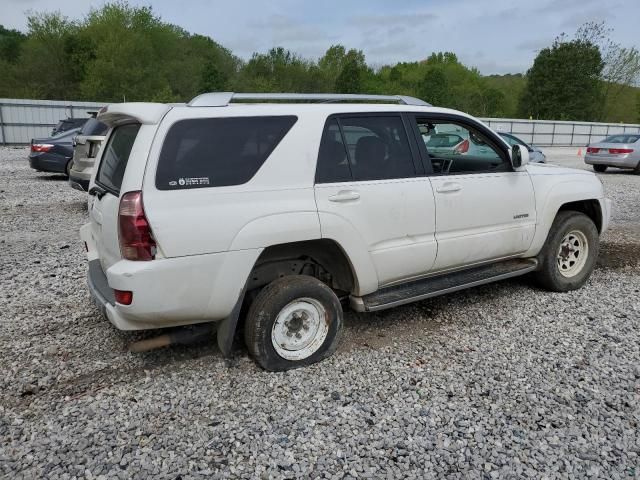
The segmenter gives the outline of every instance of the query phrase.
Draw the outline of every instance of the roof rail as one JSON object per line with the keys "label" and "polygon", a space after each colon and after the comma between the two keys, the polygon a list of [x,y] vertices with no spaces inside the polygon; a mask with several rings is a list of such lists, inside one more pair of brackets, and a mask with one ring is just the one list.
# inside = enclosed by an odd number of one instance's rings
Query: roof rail
{"label": "roof rail", "polygon": [[199,95],[192,99],[188,104],[190,106],[226,106],[233,101],[262,101],[266,102],[273,101],[308,102],[328,103],[335,102],[388,102],[419,106],[431,106],[430,104],[414,97],[399,95],[379,95],[345,94],[305,93],[244,93],[222,92],[213,92]]}

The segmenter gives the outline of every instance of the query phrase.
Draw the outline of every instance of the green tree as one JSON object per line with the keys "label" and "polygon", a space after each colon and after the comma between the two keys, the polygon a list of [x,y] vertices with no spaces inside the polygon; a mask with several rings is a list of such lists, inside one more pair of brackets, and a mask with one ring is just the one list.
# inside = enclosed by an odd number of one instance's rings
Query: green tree
{"label": "green tree", "polygon": [[581,40],[568,41],[562,36],[556,39],[552,47],[541,50],[527,74],[527,83],[521,99],[520,108],[521,114],[540,119],[596,120],[600,112],[603,94],[600,78],[604,65],[598,47],[591,43]]}
{"label": "green tree", "polygon": [[450,90],[448,79],[444,71],[444,69],[438,66],[435,66],[428,69],[425,74],[422,81],[418,86],[418,96],[431,104],[439,106],[444,106],[451,105]]}
{"label": "green tree", "polygon": [[22,32],[12,29],[7,29],[0,24],[0,61],[3,60],[10,63],[16,63],[20,55],[21,48],[27,37]]}
{"label": "green tree", "polygon": [[342,68],[335,82],[335,91],[338,93],[353,94],[361,93],[362,89],[362,69],[357,60],[352,58],[353,59],[347,59]]}

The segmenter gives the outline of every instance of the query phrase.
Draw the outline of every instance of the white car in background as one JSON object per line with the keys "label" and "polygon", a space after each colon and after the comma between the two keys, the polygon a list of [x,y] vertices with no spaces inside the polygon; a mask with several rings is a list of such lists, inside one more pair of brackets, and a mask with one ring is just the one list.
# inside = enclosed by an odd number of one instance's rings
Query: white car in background
{"label": "white car in background", "polygon": [[[611,209],[599,179],[589,171],[529,164],[529,151],[520,145],[509,146],[499,135],[471,116],[458,111],[434,107],[411,97],[320,94],[247,94],[215,93],[200,95],[187,104],[128,103],[108,105],[97,117],[110,128],[89,185],[89,223],[80,230],[89,257],[89,290],[108,319],[119,329],[134,330],[202,324],[205,333],[215,330],[222,354],[229,355],[238,323],[243,321],[245,342],[251,355],[267,370],[285,370],[317,362],[336,350],[343,324],[343,303],[360,312],[372,312],[531,272],[546,289],[563,292],[579,288],[587,281],[598,257],[599,237],[607,228]],[[450,148],[431,148],[422,137],[424,130],[441,133],[454,131],[477,145],[461,155]]]}

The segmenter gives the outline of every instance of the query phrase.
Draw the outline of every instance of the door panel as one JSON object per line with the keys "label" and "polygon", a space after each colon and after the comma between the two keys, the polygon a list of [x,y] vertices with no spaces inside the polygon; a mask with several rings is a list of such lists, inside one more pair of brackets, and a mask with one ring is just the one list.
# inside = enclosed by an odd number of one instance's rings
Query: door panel
{"label": "door panel", "polygon": [[450,114],[416,114],[412,119],[421,152],[429,170],[437,174],[430,177],[436,203],[436,240],[438,244],[438,253],[433,269],[440,270],[460,267],[520,254],[528,249],[535,232],[536,213],[533,187],[527,171],[514,171],[510,163],[507,145],[491,130],[471,118]]}
{"label": "door panel", "polygon": [[[420,178],[389,180],[370,182],[356,182],[333,184],[318,184],[315,188],[316,201],[321,220],[321,227],[323,232],[348,229],[359,234],[362,248],[366,248],[376,269],[379,285],[423,274],[432,268],[437,250],[435,239],[435,212],[432,189],[428,178]],[[342,201],[332,201],[336,196],[344,195],[348,191],[352,198]]]}
{"label": "door panel", "polygon": [[[504,172],[491,174],[478,174],[430,177],[435,192],[436,214],[436,237],[439,247],[434,269],[451,268],[517,254],[527,250],[535,232],[535,201],[532,184],[527,172]],[[449,187],[453,182],[459,187],[453,190]]]}

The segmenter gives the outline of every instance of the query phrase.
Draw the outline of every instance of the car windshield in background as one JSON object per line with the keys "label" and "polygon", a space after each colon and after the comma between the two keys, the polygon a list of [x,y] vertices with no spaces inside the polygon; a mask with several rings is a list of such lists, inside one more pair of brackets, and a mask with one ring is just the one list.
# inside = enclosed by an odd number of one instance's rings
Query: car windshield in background
{"label": "car windshield in background", "polygon": [[80,135],[87,136],[104,136],[108,130],[108,126],[94,118],[90,118],[85,124],[81,130]]}
{"label": "car windshield in background", "polygon": [[127,163],[136,137],[140,126],[139,124],[128,124],[116,128],[110,137],[97,174],[96,182],[113,193],[119,193]]}
{"label": "car windshield in background", "polygon": [[634,143],[640,140],[640,134],[619,134],[615,135],[605,138],[601,143],[618,143],[623,144]]}

